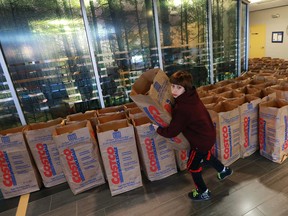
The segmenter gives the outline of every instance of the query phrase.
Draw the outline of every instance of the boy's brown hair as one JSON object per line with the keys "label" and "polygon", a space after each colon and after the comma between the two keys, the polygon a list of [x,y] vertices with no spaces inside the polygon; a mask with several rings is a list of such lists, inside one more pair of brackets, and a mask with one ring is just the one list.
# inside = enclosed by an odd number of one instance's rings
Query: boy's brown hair
{"label": "boy's brown hair", "polygon": [[193,88],[193,78],[191,74],[189,72],[180,70],[174,73],[170,76],[170,83],[173,84],[180,85],[184,87],[186,91],[188,90],[192,90]]}

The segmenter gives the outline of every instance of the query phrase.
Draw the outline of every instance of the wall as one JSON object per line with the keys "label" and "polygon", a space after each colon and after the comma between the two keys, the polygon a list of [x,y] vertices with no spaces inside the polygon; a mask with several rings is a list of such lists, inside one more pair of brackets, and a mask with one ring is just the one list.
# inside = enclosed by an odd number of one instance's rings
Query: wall
{"label": "wall", "polygon": [[[249,24],[250,26],[255,25],[266,25],[266,57],[280,58],[284,59],[288,59],[288,6],[282,6],[284,7],[280,7],[271,9],[250,12],[250,20]],[[273,43],[271,42],[272,34],[273,31],[282,31],[284,32],[283,39],[283,43]],[[273,13],[274,14],[280,14],[279,18],[272,18]]]}

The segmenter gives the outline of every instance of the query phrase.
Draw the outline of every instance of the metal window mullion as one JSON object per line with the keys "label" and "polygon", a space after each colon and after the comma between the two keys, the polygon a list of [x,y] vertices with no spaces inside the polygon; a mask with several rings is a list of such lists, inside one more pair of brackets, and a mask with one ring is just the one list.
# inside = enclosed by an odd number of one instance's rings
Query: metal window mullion
{"label": "metal window mullion", "polygon": [[157,0],[153,0],[153,11],[155,23],[156,35],[157,46],[158,56],[159,63],[160,69],[164,70],[163,67],[162,52],[161,48],[160,33],[158,17],[157,4]]}
{"label": "metal window mullion", "polygon": [[246,34],[245,32],[246,39],[245,54],[245,71],[248,71],[248,66],[249,50],[249,42],[250,44],[249,37],[249,20],[250,16],[249,11],[249,5],[247,2],[246,6],[247,5],[245,13],[246,15],[246,20],[245,18],[246,24]]}
{"label": "metal window mullion", "polygon": [[238,37],[237,44],[237,76],[240,76],[241,74],[241,33],[242,17],[242,3],[243,2],[239,1],[237,3],[237,11],[238,17],[237,15],[238,20],[238,24],[237,29],[238,34],[237,37]]}
{"label": "metal window mullion", "polygon": [[27,123],[25,118],[24,115],[22,108],[21,108],[19,100],[10,75],[5,61],[4,56],[2,52],[2,46],[0,43],[0,61],[2,69],[8,85],[10,91],[16,108],[18,114],[22,125],[26,125]]}
{"label": "metal window mullion", "polygon": [[86,11],[85,5],[83,0],[80,0],[81,9],[82,13],[83,21],[84,21],[85,31],[87,39],[90,55],[92,61],[92,65],[94,72],[95,77],[98,91],[99,99],[100,99],[101,107],[104,108],[105,106],[104,102],[103,97],[100,80],[96,62],[95,53],[94,49],[92,45],[93,44],[92,40],[91,31],[90,29]]}
{"label": "metal window mullion", "polygon": [[213,56],[213,40],[212,23],[212,5],[211,0],[207,0],[208,6],[208,18],[207,16],[208,22],[207,21],[208,27],[208,47],[207,45],[209,52],[209,59],[210,65],[209,63],[210,73],[210,84],[212,84],[214,83],[214,79]]}

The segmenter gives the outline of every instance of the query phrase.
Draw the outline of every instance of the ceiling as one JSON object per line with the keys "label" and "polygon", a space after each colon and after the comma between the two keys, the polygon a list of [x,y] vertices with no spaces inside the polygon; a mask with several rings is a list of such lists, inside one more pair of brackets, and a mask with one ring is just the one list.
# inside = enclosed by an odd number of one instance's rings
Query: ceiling
{"label": "ceiling", "polygon": [[[284,6],[288,6],[288,0],[250,0],[249,9],[250,12],[254,11],[263,10],[271,8],[274,8]],[[256,3],[253,3],[254,2]]]}

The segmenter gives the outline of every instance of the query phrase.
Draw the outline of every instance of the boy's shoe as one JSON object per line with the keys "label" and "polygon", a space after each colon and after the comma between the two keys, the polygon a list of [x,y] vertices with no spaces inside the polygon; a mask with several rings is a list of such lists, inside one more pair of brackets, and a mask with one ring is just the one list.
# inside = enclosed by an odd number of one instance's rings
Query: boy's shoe
{"label": "boy's shoe", "polygon": [[188,195],[189,198],[195,201],[206,201],[211,199],[211,194],[209,190],[208,189],[204,192],[202,193],[198,192],[198,190],[197,189],[193,189],[192,192],[189,192]]}
{"label": "boy's shoe", "polygon": [[233,174],[233,170],[228,167],[224,167],[224,170],[223,171],[218,173],[217,176],[217,177],[219,180],[223,180],[229,176]]}

